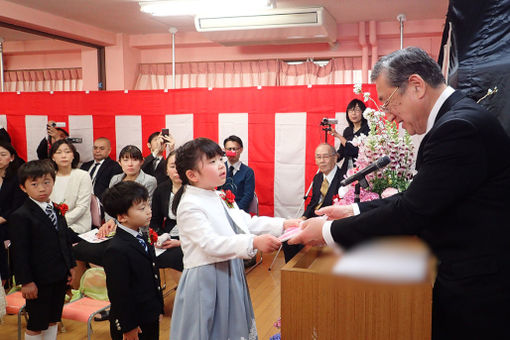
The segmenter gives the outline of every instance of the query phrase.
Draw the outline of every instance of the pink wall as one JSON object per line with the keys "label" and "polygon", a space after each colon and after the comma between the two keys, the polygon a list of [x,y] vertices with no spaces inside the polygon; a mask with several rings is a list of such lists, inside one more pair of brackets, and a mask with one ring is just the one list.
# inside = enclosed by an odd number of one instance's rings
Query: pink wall
{"label": "pink wall", "polygon": [[[335,57],[361,57],[362,63],[361,67],[363,79],[367,79],[369,70],[378,57],[398,49],[400,45],[399,34],[399,24],[396,20],[389,22],[363,22],[338,25],[338,46],[332,47],[328,44],[277,45],[255,46],[240,46],[228,47],[206,40],[198,32],[181,32],[176,34],[176,62],[223,61],[271,59],[302,60],[307,58],[320,59],[327,59]],[[83,39],[97,41],[102,39],[102,44],[106,46],[106,64],[107,90],[134,89],[139,63],[171,63],[171,34],[136,35],[116,34],[112,36],[98,29],[83,32]],[[69,67],[82,67],[84,90],[97,90],[97,50],[51,40],[38,40],[18,42],[5,42],[6,70]],[[434,58],[438,56],[444,19],[432,19],[417,21],[406,21],[404,28],[404,46],[418,46],[424,49]],[[78,22],[76,27],[67,22],[71,27],[67,27],[67,35],[76,35],[76,29],[83,26]],[[49,19],[45,16],[43,22],[50,31]],[[60,21],[55,29],[63,30]]]}

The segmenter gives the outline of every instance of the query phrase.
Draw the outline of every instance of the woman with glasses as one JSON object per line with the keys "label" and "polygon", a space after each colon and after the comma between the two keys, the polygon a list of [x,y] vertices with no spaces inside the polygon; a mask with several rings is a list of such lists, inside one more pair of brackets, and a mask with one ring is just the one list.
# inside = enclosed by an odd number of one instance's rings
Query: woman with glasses
{"label": "woman with glasses", "polygon": [[362,116],[366,108],[365,104],[360,99],[353,99],[348,105],[346,111],[346,119],[349,125],[348,127],[344,129],[343,134],[340,134],[335,130],[330,131],[329,134],[340,140],[340,145],[337,151],[338,155],[338,162],[344,160],[340,170],[341,178],[343,178],[349,169],[352,168],[355,161],[358,156],[358,147],[354,146],[351,142],[354,138],[360,136],[361,134],[368,135],[370,129],[367,120]]}

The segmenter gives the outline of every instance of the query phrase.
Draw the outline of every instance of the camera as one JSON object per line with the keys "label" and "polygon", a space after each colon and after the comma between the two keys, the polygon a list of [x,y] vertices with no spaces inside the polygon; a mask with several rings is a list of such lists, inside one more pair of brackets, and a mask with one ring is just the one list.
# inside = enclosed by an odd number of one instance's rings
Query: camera
{"label": "camera", "polygon": [[70,142],[76,144],[82,143],[83,141],[83,139],[78,137],[67,137],[69,138],[65,138]]}
{"label": "camera", "polygon": [[327,118],[323,118],[320,124],[321,125],[329,125],[338,124],[338,120],[337,119]]}
{"label": "camera", "polygon": [[66,127],[66,123],[64,122],[54,122],[50,124],[52,125],[51,126],[55,127],[64,128]]}
{"label": "camera", "polygon": [[236,156],[236,152],[235,151],[227,150],[226,149],[225,154],[228,157],[234,157]]}
{"label": "camera", "polygon": [[161,135],[167,137],[169,136],[169,129],[164,128],[164,129],[161,130]]}

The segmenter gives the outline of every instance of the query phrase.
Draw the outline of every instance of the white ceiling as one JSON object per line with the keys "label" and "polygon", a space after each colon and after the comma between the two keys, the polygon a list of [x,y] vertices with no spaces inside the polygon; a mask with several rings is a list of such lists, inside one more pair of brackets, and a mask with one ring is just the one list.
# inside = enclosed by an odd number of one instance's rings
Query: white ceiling
{"label": "white ceiling", "polygon": [[[139,11],[138,1],[132,0],[6,0],[17,4],[47,12],[104,29],[116,33],[139,34],[158,33],[167,33],[169,27],[177,27],[179,31],[194,31],[193,18],[189,16],[185,17],[173,17],[157,18]],[[371,20],[397,20],[396,16],[400,13],[404,13],[408,20],[433,19],[439,19],[444,18],[448,4],[448,0],[277,0],[277,8],[323,6],[333,15],[338,23],[352,23]],[[10,30],[0,28],[0,35],[7,40],[30,40],[31,36],[24,33],[18,35]]]}

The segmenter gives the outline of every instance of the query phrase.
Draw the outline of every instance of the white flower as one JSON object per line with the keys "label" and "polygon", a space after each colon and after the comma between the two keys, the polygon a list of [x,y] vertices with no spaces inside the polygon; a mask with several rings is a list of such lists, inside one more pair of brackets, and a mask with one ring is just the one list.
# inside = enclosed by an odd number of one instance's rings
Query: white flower
{"label": "white flower", "polygon": [[360,83],[356,83],[355,85],[354,83],[353,92],[356,94],[360,94],[362,91],[362,84]]}
{"label": "white flower", "polygon": [[364,102],[367,102],[370,98],[370,92],[364,92],[363,94]]}

